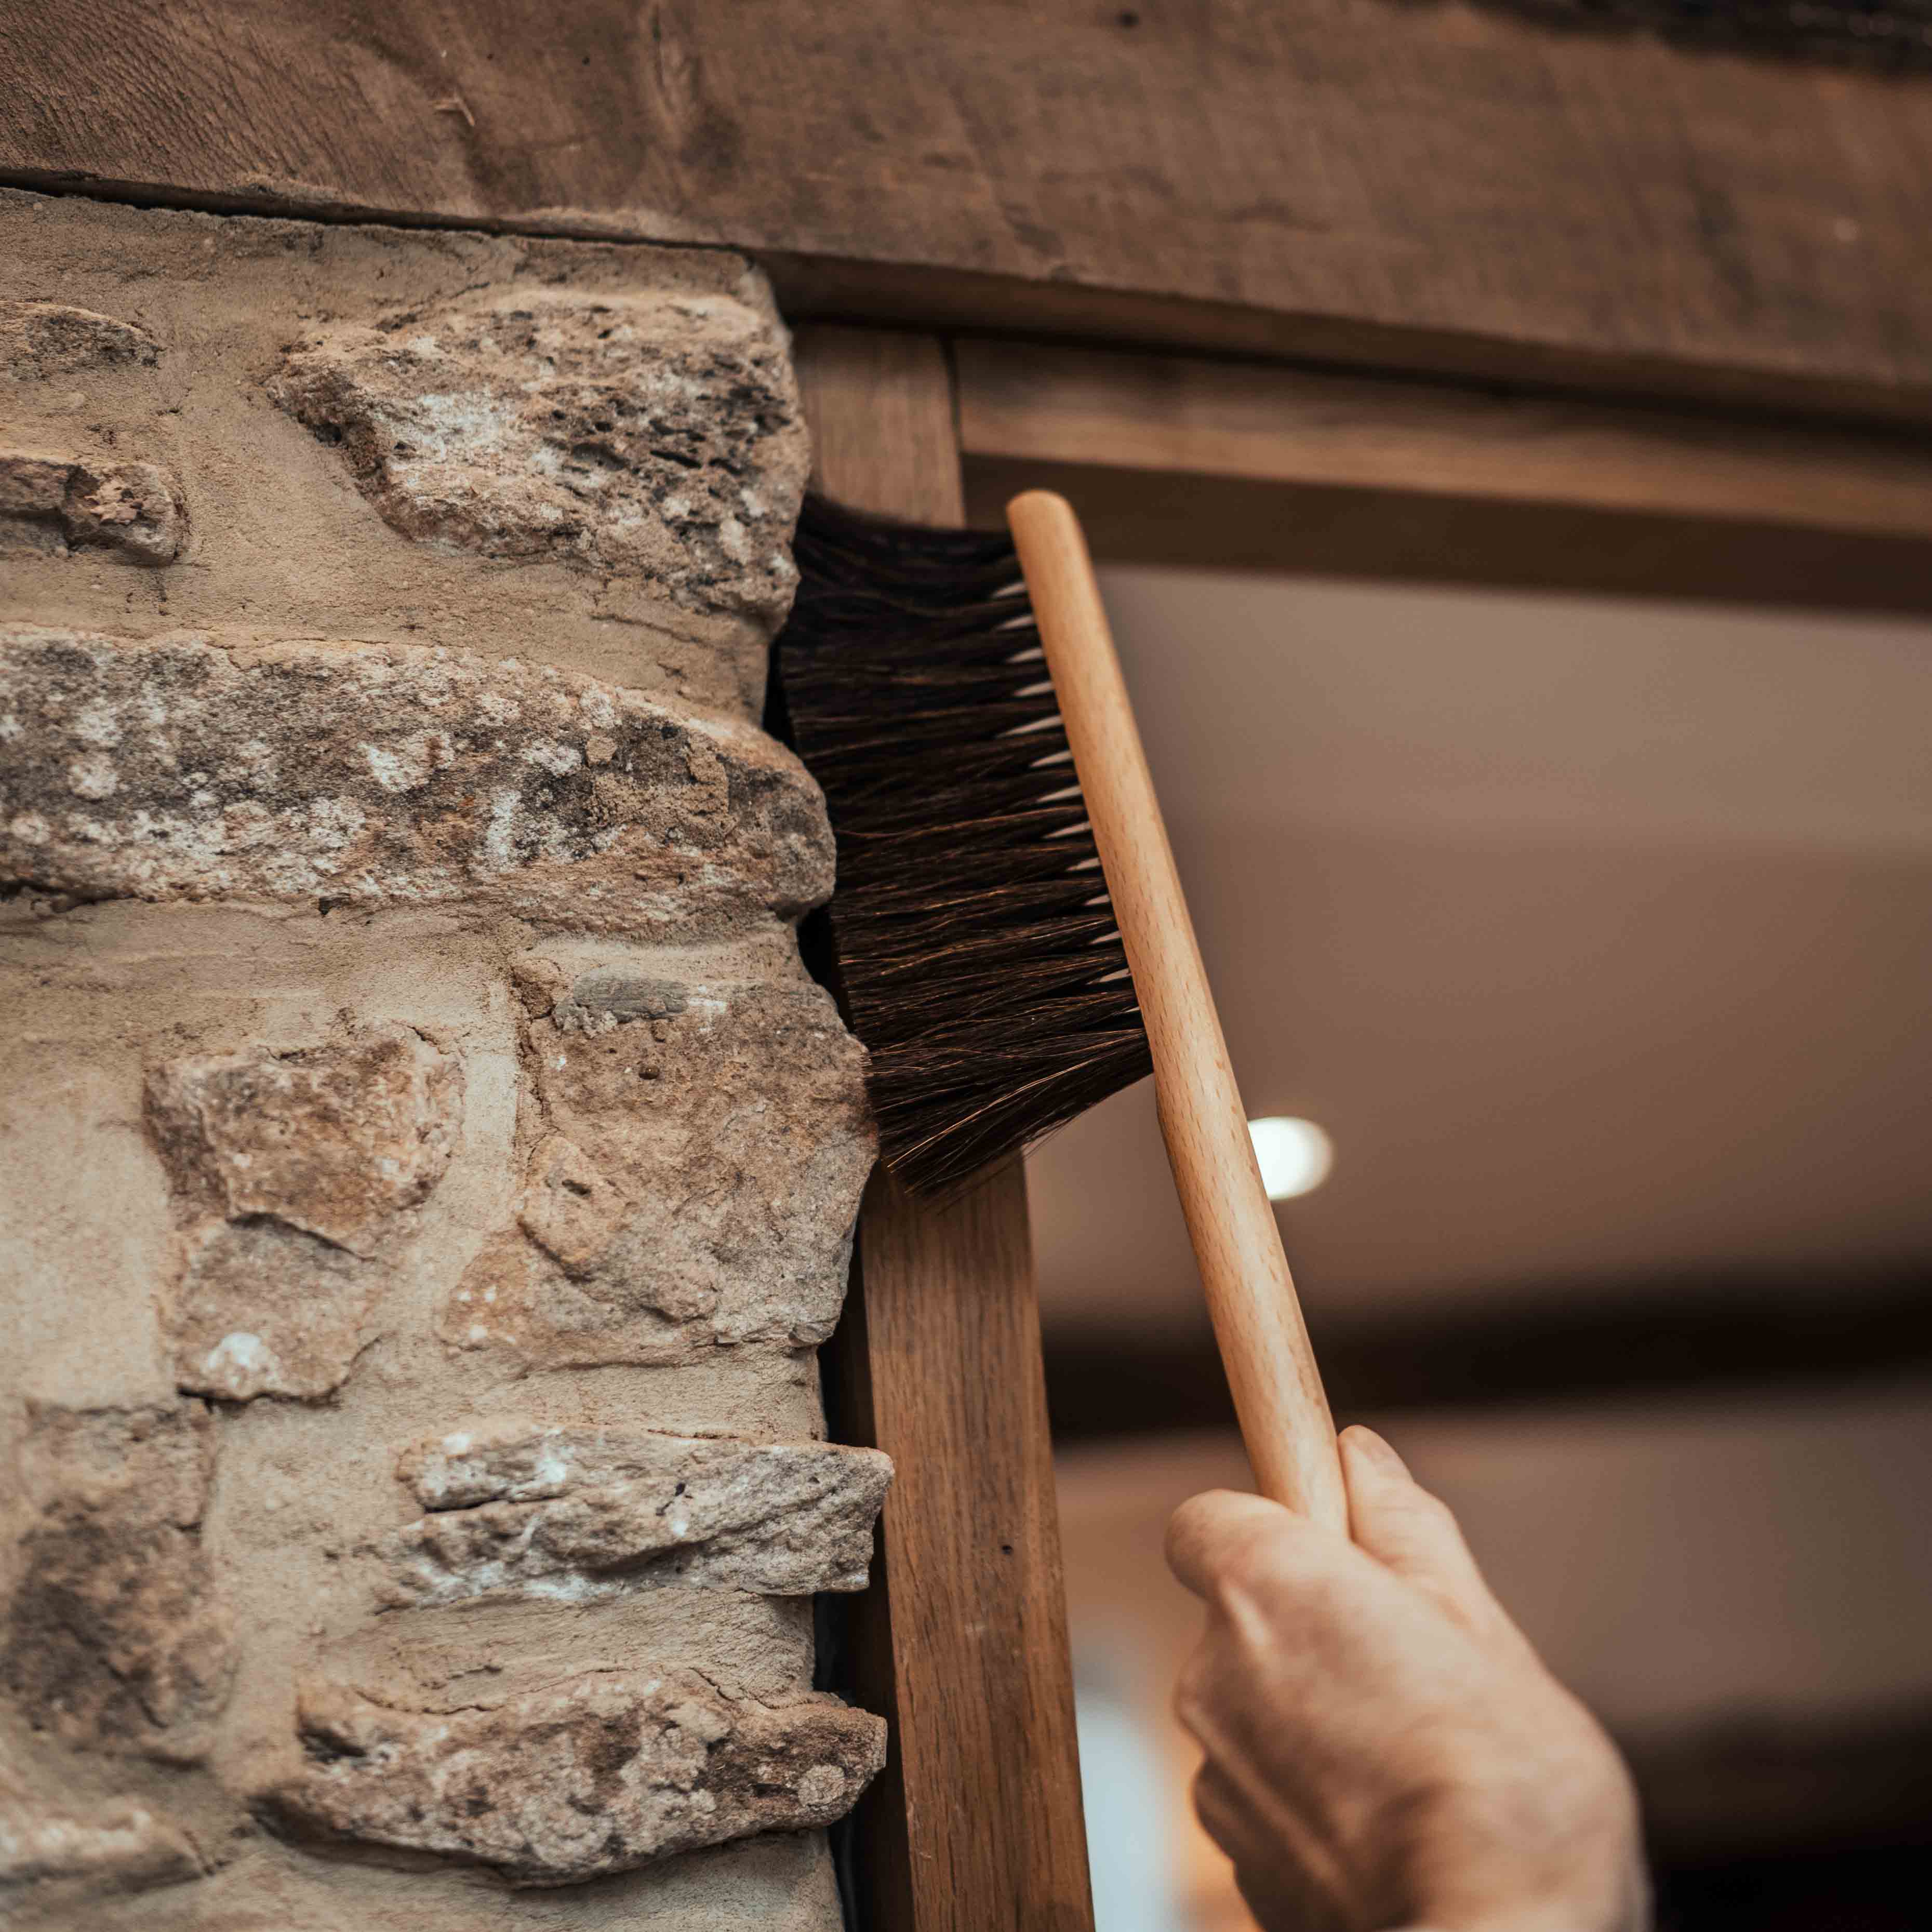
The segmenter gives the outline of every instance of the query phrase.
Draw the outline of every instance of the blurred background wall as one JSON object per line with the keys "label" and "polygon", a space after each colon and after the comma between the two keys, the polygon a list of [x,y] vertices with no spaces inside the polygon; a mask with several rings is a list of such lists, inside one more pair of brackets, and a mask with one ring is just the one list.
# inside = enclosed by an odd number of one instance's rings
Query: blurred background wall
{"label": "blurred background wall", "polygon": [[[1116,568],[1106,587],[1250,1112],[1312,1120],[1334,1145],[1330,1177],[1279,1212],[1340,1418],[1373,1420],[1456,1509],[1504,1602],[1625,1745],[1643,1786],[1668,1924],[1886,1931],[1925,1922],[1916,1877],[1932,1838],[1932,1114],[1931,626],[1908,621]],[[1102,1932],[1201,1932],[1245,1922],[1222,1863],[1192,1826],[1185,1795],[1194,1760],[1166,1703],[1198,1616],[1160,1562],[1165,1516],[1186,1494],[1246,1480],[1144,1086],[1076,1122],[1031,1163]]]}

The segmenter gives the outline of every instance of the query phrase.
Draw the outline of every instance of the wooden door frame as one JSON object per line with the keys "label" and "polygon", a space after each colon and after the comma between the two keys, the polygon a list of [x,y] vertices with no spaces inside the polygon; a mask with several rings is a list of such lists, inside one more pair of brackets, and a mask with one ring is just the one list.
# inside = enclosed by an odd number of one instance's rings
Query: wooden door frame
{"label": "wooden door frame", "polygon": [[[1730,410],[1528,396],[1484,388],[1202,356],[1153,355],[999,338],[814,323],[800,332],[799,374],[818,442],[818,485],[844,502],[936,523],[994,523],[1012,490],[1046,483],[1073,497],[1102,559],[1880,610],[1932,610],[1932,447],[1880,426],[1823,425]],[[862,1208],[849,1314],[826,1354],[835,1429],[896,1454],[901,1475],[883,1518],[877,1579],[854,1622],[848,1691],[892,1720],[890,1767],[856,1817],[863,1932],[975,1932],[984,1927],[1091,1932],[1064,1598],[1023,1173],[1014,1162],[958,1209],[925,1209],[879,1178]]]}
{"label": "wooden door frame", "polygon": [[[1093,1932],[1058,1528],[1024,1170],[1017,1159],[997,1168],[963,1198],[938,1207],[914,1200],[880,1171],[865,1196],[846,1315],[823,1354],[830,1426],[837,1438],[886,1450],[898,1469],[880,1522],[872,1587],[852,1606],[838,1688],[890,1720],[887,1767],[848,1826],[860,1855],[848,1862],[866,1932]],[[801,331],[795,347],[800,387],[814,436],[817,487],[854,506],[942,525],[962,523],[964,510],[950,357],[937,337],[831,326]]]}

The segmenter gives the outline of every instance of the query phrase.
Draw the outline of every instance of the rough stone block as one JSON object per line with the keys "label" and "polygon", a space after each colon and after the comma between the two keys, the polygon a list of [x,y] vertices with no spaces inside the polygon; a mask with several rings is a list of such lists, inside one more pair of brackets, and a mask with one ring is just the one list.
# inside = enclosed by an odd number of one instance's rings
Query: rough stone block
{"label": "rough stone block", "polygon": [[186,514],[180,485],[157,466],[146,462],[94,463],[24,452],[0,451],[0,555],[40,553],[58,555],[85,548],[102,549],[124,561],[155,565],[172,562],[186,543]]}
{"label": "rough stone block", "polygon": [[59,522],[73,465],[65,458],[13,452],[0,452],[0,539],[34,548],[58,547],[60,539]]}
{"label": "rough stone block", "polygon": [[[527,1022],[526,1058],[544,1131],[530,1154],[516,1222],[489,1241],[445,1305],[441,1332],[460,1347],[505,1347],[529,1362],[580,1364],[688,1360],[715,1348],[755,1342],[795,1348],[822,1342],[837,1319],[848,1270],[851,1231],[876,1146],[863,1089],[864,1055],[821,988],[680,982],[609,968],[580,974],[548,1013]],[[664,1018],[622,1018],[648,1010]]]}
{"label": "rough stone block", "polygon": [[686,1011],[689,1003],[687,989],[676,981],[652,976],[620,966],[597,969],[578,976],[556,1003],[551,1015],[560,1032],[577,1030],[596,1034],[627,1022],[640,1019],[668,1020]]}
{"label": "rough stone block", "polygon": [[191,1762],[206,1754],[212,1724],[226,1704],[234,1664],[230,1622],[216,1600],[200,1528],[213,1462],[210,1420],[199,1405],[129,1410],[80,1410],[33,1403],[20,1455],[20,1492],[33,1509],[19,1554],[20,1582],[6,1609],[0,1652],[0,1682],[28,1725],[76,1748]]}
{"label": "rough stone block", "polygon": [[639,1432],[548,1428],[454,1435],[408,1451],[398,1470],[431,1514],[395,1533],[384,1549],[396,1600],[413,1606],[505,1594],[586,1602],[675,1581],[783,1595],[865,1588],[875,1520],[892,1476],[891,1460],[879,1451],[817,1443],[764,1444]]}
{"label": "rough stone block", "polygon": [[262,1396],[316,1400],[345,1382],[362,1345],[364,1322],[382,1283],[380,1268],[343,1249],[269,1220],[210,1223],[189,1241],[181,1274],[166,1299],[164,1322],[172,1348],[176,1386],[183,1390],[238,1402]]}
{"label": "rough stone block", "polygon": [[383,1278],[372,1262],[387,1240],[400,1234],[447,1168],[459,1130],[464,1084],[460,1063],[412,1028],[378,1024],[305,1048],[180,1059],[151,1070],[146,1087],[148,1131],[169,1172],[185,1233],[181,1272],[168,1298],[165,1318],[180,1389],[238,1402],[263,1395],[315,1399],[345,1381],[363,1341],[363,1323]]}
{"label": "rough stone block", "polygon": [[[545,663],[755,718],[761,710],[767,643],[790,592],[785,545],[805,472],[805,440],[785,367],[784,333],[763,275],[729,250],[611,244],[141,208],[0,189],[0,446],[101,463],[146,458],[182,478],[193,515],[192,566],[142,584],[104,550],[28,558],[8,572],[8,618],[118,633],[226,630],[446,646]],[[435,533],[412,540],[384,519],[388,506]],[[301,387],[313,428],[269,398]],[[372,466],[363,478],[350,461],[365,435]],[[322,365],[340,354],[339,395]]]}
{"label": "rough stone block", "polygon": [[[32,1774],[0,1796],[0,1922],[44,1929],[376,1926],[475,1932],[484,1920],[828,1932],[838,1916],[824,1833],[879,1763],[882,1726],[812,1694],[814,1592],[861,1580],[886,1464],[826,1446],[812,1356],[838,1306],[852,1212],[871,1156],[857,1049],[801,970],[789,922],[830,891],[833,853],[821,798],[803,767],[755,728],[807,454],[781,324],[759,271],[728,253],[200,215],[0,190],[0,895],[10,898],[16,1161],[0,1177],[26,1256],[13,1356],[0,1362],[0,1741]],[[477,1348],[452,1347],[460,1276],[486,1243],[524,1284]],[[412,1458],[417,1501],[390,1480],[398,1448],[461,1420],[473,1439]]]}
{"label": "rough stone block", "polygon": [[147,331],[135,325],[80,308],[50,302],[0,301],[0,371],[16,380],[38,380],[104,369],[155,366],[159,359],[160,346]]}
{"label": "rough stone block", "polygon": [[200,1863],[184,1833],[135,1802],[111,1802],[84,1816],[14,1792],[0,1790],[0,1907],[24,1892],[72,1900],[106,1893],[134,1892],[192,1879],[200,1876]]}
{"label": "rough stone block", "polygon": [[460,1062],[410,1028],[378,1024],[309,1048],[177,1060],[153,1070],[146,1085],[148,1128],[177,1190],[230,1220],[265,1215],[364,1256],[399,1214],[424,1201],[447,1168],[459,1128],[464,1084]]}
{"label": "rough stone block", "polygon": [[343,451],[361,488],[390,525],[407,536],[504,558],[556,557],[607,573],[645,576],[689,608],[742,610],[776,626],[796,582],[788,548],[808,466],[807,441],[782,333],[764,314],[724,295],[518,291],[420,313],[390,326],[340,326],[312,337],[290,354],[274,393],[298,418]]}
{"label": "rough stone block", "polygon": [[0,878],[94,898],[245,899],[377,906],[458,901],[580,931],[727,931],[772,915],[791,918],[830,894],[833,854],[821,794],[795,758],[752,727],[694,714],[583,676],[437,649],[296,643],[224,650],[200,636],[137,642],[30,626],[0,626]]}
{"label": "rough stone block", "polygon": [[302,1689],[297,1720],[308,1766],[264,1794],[264,1802],[293,1826],[338,1839],[430,1852],[490,1867],[515,1885],[566,1886],[625,1871],[669,1855],[766,1831],[822,1826],[845,1814],[884,1762],[884,1720],[820,1694],[776,1706],[724,1698],[700,1674],[598,1672],[484,1710],[429,1714],[388,1709],[338,1686],[312,1682]]}

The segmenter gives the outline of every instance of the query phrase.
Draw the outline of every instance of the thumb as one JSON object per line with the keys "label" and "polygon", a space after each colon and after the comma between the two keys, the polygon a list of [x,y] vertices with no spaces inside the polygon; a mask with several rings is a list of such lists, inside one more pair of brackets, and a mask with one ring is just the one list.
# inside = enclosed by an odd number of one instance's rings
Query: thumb
{"label": "thumb", "polygon": [[1454,1515],[1445,1504],[1417,1484],[1398,1453],[1376,1432],[1358,1424],[1343,1431],[1339,1438],[1348,1498],[1352,1534],[1357,1545],[1400,1576],[1425,1590],[1468,1629],[1482,1634],[1513,1627],[1484,1580]]}

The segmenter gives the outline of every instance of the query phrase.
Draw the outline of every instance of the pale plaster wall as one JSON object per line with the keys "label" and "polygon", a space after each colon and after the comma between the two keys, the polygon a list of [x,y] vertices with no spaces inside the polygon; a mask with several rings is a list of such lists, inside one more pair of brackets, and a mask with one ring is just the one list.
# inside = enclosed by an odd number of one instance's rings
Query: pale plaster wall
{"label": "pale plaster wall", "polygon": [[806,448],[783,334],[761,280],[733,256],[143,212],[0,193],[0,1921],[159,1932],[836,1925],[823,1826],[845,1812],[881,1760],[880,1724],[812,1690],[812,1593],[860,1587],[890,1468],[876,1453],[825,1444],[814,1349],[836,1321],[872,1142],[859,1049],[797,959],[795,920],[830,890],[832,845],[817,787],[757,726],[766,646],[787,605]]}

